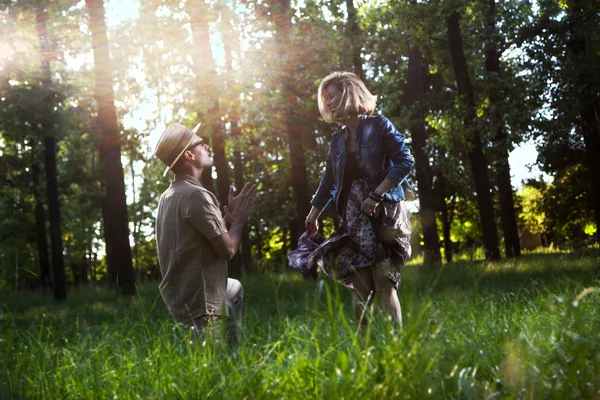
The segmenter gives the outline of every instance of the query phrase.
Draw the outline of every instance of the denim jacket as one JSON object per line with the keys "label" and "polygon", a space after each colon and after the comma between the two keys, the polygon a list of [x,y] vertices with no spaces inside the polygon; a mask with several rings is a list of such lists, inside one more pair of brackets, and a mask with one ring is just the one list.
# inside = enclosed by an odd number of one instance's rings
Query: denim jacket
{"label": "denim jacket", "polygon": [[[359,172],[371,190],[375,190],[386,177],[397,184],[385,194],[385,199],[392,201],[400,201],[405,198],[404,187],[412,192],[405,180],[412,173],[414,166],[414,161],[409,149],[405,144],[404,137],[386,117],[379,115],[370,116],[363,115],[356,133],[356,155]],[[332,137],[330,147],[326,159],[326,169],[319,186],[311,201],[311,205],[321,210],[325,209],[334,196],[336,201],[342,184],[347,160],[346,142],[348,131],[345,126],[336,131]]]}

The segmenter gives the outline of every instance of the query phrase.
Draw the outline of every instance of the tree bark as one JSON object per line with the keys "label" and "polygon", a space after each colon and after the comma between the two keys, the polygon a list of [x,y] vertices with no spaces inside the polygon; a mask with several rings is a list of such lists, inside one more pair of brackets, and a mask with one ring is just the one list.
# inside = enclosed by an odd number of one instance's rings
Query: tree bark
{"label": "tree bark", "polygon": [[114,103],[112,71],[109,54],[105,17],[104,4],[103,0],[85,0],[90,14],[90,27],[94,52],[95,72],[96,78],[95,97],[98,108],[97,124],[101,135],[99,146],[99,151],[103,182],[105,193],[103,204],[104,234],[105,238],[108,269],[111,282],[116,285],[120,294],[131,296],[135,294],[135,276],[132,264],[132,257],[129,239],[128,215],[125,192],[123,167],[121,161],[121,141]]}
{"label": "tree bark", "polygon": [[[240,48],[238,32],[234,29],[230,29],[235,25],[233,19],[235,13],[231,10],[226,2],[222,1],[219,5],[219,9],[221,13],[222,26],[221,33],[225,56],[225,65],[228,67],[226,76],[227,80],[227,98],[230,105],[229,114],[229,120],[231,128],[230,135],[234,148],[233,154],[234,182],[237,191],[241,190],[245,184],[244,175],[244,167],[240,141],[241,137],[241,130],[239,124],[238,103],[239,93],[233,90],[235,86],[235,79],[233,58],[232,53],[234,48]],[[230,263],[230,274],[232,277],[241,276],[244,269],[247,275],[252,273],[251,256],[251,244],[249,236],[249,223],[243,227],[241,243],[241,249]]]}
{"label": "tree bark", "polygon": [[[60,203],[58,197],[57,166],[56,159],[56,137],[46,136],[44,142],[45,163],[48,205],[50,233],[50,241],[53,276],[51,280],[55,299],[62,300],[66,298],[66,284],[60,214]],[[51,83],[51,74],[49,60],[49,43],[47,29],[47,14],[43,4],[36,8],[36,25],[37,33],[40,43],[40,52],[41,56],[40,67],[42,85],[48,88]],[[36,218],[38,241],[38,250],[42,267],[42,278],[47,272],[47,248],[43,207],[36,195]],[[50,131],[51,127],[53,98],[49,98],[45,100],[47,108],[42,118],[41,124],[45,135]],[[35,190],[37,194],[38,188],[36,182],[39,168],[36,162],[33,168]]]}
{"label": "tree bark", "polygon": [[[451,237],[451,225],[453,217],[453,213],[456,196],[455,194],[450,194],[449,191],[446,178],[443,175],[439,174],[433,191],[437,201],[436,203],[441,215],[444,247],[444,257],[447,263],[452,262],[452,257],[453,251]],[[449,196],[449,205],[447,200]]]}
{"label": "tree bark", "polygon": [[60,210],[58,197],[57,180],[56,155],[56,138],[48,135],[44,140],[46,150],[45,164],[47,181],[48,203],[50,226],[50,235],[53,277],[53,290],[55,299],[63,301],[66,297],[66,283],[63,250],[62,235],[60,221]]}
{"label": "tree bark", "polygon": [[[241,134],[237,119],[237,113],[234,108],[231,114],[231,132],[236,144],[236,148],[234,154],[234,173],[235,185],[238,191],[244,186],[245,182],[243,175],[243,164],[242,155],[240,149],[239,138]],[[247,223],[243,230],[242,235],[240,262],[240,267],[245,270],[247,274],[252,274],[251,242],[249,235],[249,228]]]}
{"label": "tree bark", "polygon": [[[492,125],[495,130],[495,137],[494,142],[497,156],[496,167],[496,172],[500,201],[500,207],[506,257],[518,257],[521,253],[519,236],[514,205],[513,190],[511,182],[508,147],[508,138],[501,115],[501,104],[500,91],[493,87],[490,98]],[[500,60],[495,41],[495,9],[496,5],[495,0],[488,0],[489,7],[488,14],[488,41],[485,55],[488,78],[498,82],[500,75]]]}
{"label": "tree bark", "polygon": [[581,115],[581,123],[585,146],[586,161],[588,172],[588,178],[589,202],[593,211],[596,225],[596,230],[595,239],[597,243],[600,242],[600,145],[600,101],[591,99],[586,102],[584,98],[580,101]]}
{"label": "tree bark", "polygon": [[483,237],[486,259],[492,261],[500,260],[500,253],[498,247],[498,238],[494,216],[490,182],[487,172],[487,165],[484,155],[479,131],[474,127],[475,117],[475,103],[473,90],[469,79],[467,65],[464,53],[458,11],[453,11],[447,19],[448,35],[453,66],[458,89],[464,103],[465,109],[464,125],[468,140],[468,152],[475,183],[480,221]]}
{"label": "tree bark", "polygon": [[294,54],[293,41],[291,30],[292,23],[290,17],[292,11],[289,0],[278,0],[272,2],[271,18],[276,30],[276,41],[281,60],[287,60],[279,66],[281,77],[281,88],[285,102],[285,122],[288,135],[288,143],[291,161],[291,182],[296,205],[297,214],[293,221],[293,226],[290,230],[291,234],[291,249],[297,248],[297,241],[304,226],[304,218],[308,215],[310,208],[309,188],[306,167],[305,155],[302,140],[301,126],[298,122],[295,113],[297,99],[292,89],[294,85],[294,73],[293,68],[295,64],[293,58]]}
{"label": "tree bark", "polygon": [[439,240],[435,212],[435,196],[433,192],[431,168],[426,150],[426,127],[424,105],[423,105],[425,94],[424,76],[425,72],[422,55],[418,46],[411,46],[409,50],[409,57],[407,79],[407,103],[411,110],[411,116],[410,127],[413,152],[415,163],[420,207],[419,214],[422,225],[424,240],[424,264],[435,263],[441,261]]}
{"label": "tree bark", "polygon": [[32,167],[32,176],[35,207],[36,225],[36,233],[38,253],[38,261],[40,268],[40,273],[41,283],[43,288],[51,287],[51,279],[49,257],[46,229],[46,221],[43,204],[41,198],[39,180],[39,163],[34,160]]}
{"label": "tree bark", "polygon": [[[194,0],[189,3],[189,11],[194,42],[194,50],[192,54],[196,79],[197,94],[200,107],[198,115],[207,126],[201,129],[208,137],[209,133],[212,140],[212,149],[214,165],[217,176],[216,194],[222,205],[226,204],[229,190],[229,168],[225,153],[224,123],[223,125],[218,93],[224,90],[216,83],[219,81],[214,60],[211,49],[209,30],[209,18],[213,15],[209,5],[203,0]],[[209,173],[205,172],[202,177],[203,183],[210,184],[209,190],[214,189],[209,181]]]}
{"label": "tree bark", "polygon": [[360,38],[361,34],[359,25],[357,19],[356,10],[353,0],[346,0],[347,14],[348,12],[347,28],[348,36],[350,44],[352,68],[353,72],[362,79],[364,79],[364,75],[361,54],[361,42]]}
{"label": "tree bark", "polygon": [[585,163],[588,175],[588,204],[593,211],[596,228],[595,241],[600,243],[600,161],[600,101],[600,80],[595,76],[598,76],[597,69],[600,62],[600,57],[594,53],[590,43],[593,39],[590,35],[590,26],[597,26],[598,18],[597,10],[589,8],[589,2],[579,2],[573,1],[568,10],[568,29],[571,35],[567,43],[567,53],[575,71],[574,75],[575,90],[578,101],[579,122],[585,146]]}

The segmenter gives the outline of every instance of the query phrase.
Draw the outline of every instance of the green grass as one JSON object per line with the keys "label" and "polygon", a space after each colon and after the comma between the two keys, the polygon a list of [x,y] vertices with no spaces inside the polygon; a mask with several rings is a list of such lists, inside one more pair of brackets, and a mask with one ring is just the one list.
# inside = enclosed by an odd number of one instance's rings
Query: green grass
{"label": "green grass", "polygon": [[115,298],[112,292],[89,290],[69,293],[68,300],[59,304],[40,294],[21,292],[0,296],[0,399],[70,398],[83,399],[294,398],[361,399],[422,398],[599,398],[600,386],[600,253],[596,250],[581,253],[529,254],[518,260],[499,263],[467,262],[427,268],[414,266],[405,269],[400,293],[404,319],[404,331],[395,333],[383,315],[375,315],[369,330],[357,336],[348,290],[326,279],[318,282],[304,281],[293,273],[282,276],[262,276],[244,280],[245,291],[244,330],[240,346],[234,349],[195,341],[171,321],[154,284],[140,287],[140,295],[132,301]]}

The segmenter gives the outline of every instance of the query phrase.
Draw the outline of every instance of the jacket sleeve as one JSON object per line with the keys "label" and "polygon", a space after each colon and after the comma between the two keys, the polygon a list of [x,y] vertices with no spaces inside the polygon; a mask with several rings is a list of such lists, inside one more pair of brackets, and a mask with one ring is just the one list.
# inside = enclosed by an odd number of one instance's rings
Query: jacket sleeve
{"label": "jacket sleeve", "polygon": [[414,171],[414,160],[405,142],[404,137],[388,119],[382,116],[379,129],[382,131],[384,145],[388,156],[393,163],[392,167],[389,171],[386,177],[387,178],[399,185]]}
{"label": "jacket sleeve", "polygon": [[333,141],[329,149],[326,159],[326,165],[325,172],[321,180],[317,190],[311,201],[311,205],[323,211],[328,205],[333,197],[334,197],[337,190],[337,186],[335,182],[333,167],[333,158],[332,151]]}

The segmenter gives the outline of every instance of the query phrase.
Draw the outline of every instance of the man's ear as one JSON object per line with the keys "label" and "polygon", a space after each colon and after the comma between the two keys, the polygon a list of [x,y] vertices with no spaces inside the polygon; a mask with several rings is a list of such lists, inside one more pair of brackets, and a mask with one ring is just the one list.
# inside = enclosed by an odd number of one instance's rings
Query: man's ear
{"label": "man's ear", "polygon": [[183,152],[182,158],[183,158],[188,161],[192,161],[194,159],[194,155],[192,151],[187,150]]}

